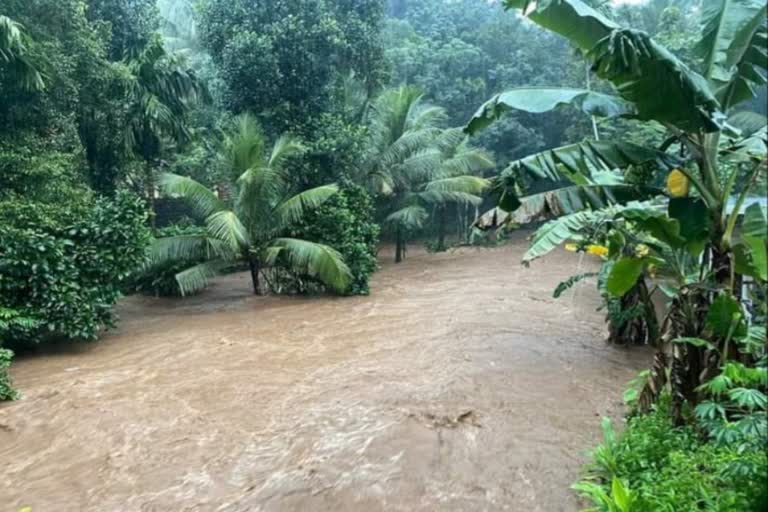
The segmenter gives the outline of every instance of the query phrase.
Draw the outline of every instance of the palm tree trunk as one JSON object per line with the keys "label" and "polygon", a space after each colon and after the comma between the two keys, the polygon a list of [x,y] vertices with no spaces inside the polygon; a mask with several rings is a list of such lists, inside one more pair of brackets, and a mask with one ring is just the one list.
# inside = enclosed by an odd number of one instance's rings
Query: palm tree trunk
{"label": "palm tree trunk", "polygon": [[260,280],[259,274],[260,270],[260,262],[255,259],[250,259],[249,262],[250,272],[252,280],[254,295],[261,295]]}
{"label": "palm tree trunk", "polygon": [[153,230],[156,228],[156,206],[154,173],[151,161],[147,161],[146,166],[146,194],[147,194],[150,217],[150,225]]}
{"label": "palm tree trunk", "polygon": [[396,234],[396,248],[395,263],[399,263],[403,261],[405,257],[405,243],[401,228],[398,228]]}
{"label": "palm tree trunk", "polygon": [[447,221],[446,209],[445,206],[438,206],[437,212],[438,220],[438,234],[437,251],[444,251],[447,249],[445,239],[446,239]]}

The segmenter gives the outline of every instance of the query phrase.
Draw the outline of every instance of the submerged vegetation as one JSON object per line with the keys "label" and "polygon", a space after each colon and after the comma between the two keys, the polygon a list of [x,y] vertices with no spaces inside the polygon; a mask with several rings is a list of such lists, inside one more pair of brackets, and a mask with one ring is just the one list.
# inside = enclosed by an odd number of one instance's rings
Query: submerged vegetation
{"label": "submerged vegetation", "polygon": [[366,295],[376,268],[379,240],[393,244],[396,263],[406,259],[408,245],[420,240],[435,252],[472,241],[469,233],[539,222],[523,261],[536,273],[536,260],[561,247],[600,261],[600,267],[571,277],[555,289],[556,298],[583,282],[596,282],[612,344],[654,346],[654,361],[625,394],[630,415],[622,435],[605,422],[604,439],[576,490],[601,511],[687,510],[760,510],[767,505],[768,463],[762,449],[768,442],[768,356],[766,352],[768,221],[766,217],[766,85],[768,33],[765,1],[650,0],[635,6],[595,0],[0,0],[0,400],[18,399],[7,372],[13,353],[51,342],[93,340],[114,323],[112,309],[123,292],[184,296],[202,291],[215,274],[248,271],[254,293]]}

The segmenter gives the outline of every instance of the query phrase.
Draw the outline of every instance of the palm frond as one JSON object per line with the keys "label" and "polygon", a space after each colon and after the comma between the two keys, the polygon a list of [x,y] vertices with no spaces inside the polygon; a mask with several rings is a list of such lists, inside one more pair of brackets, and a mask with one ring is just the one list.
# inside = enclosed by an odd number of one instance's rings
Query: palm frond
{"label": "palm frond", "polygon": [[169,195],[181,197],[187,200],[190,206],[202,217],[207,217],[226,208],[225,204],[216,196],[216,194],[192,178],[180,176],[172,173],[164,173],[161,177],[159,181],[161,188]]}
{"label": "palm frond", "polygon": [[450,203],[463,204],[469,204],[479,206],[483,201],[482,197],[467,192],[457,191],[451,191],[429,190],[417,194],[418,197],[429,204],[435,204],[442,205]]}
{"label": "palm frond", "polygon": [[225,243],[234,254],[249,246],[249,236],[247,230],[233,210],[221,210],[207,217],[206,222],[208,233],[213,237]]}
{"label": "palm frond", "polygon": [[175,275],[182,296],[188,295],[199,291],[203,289],[208,285],[209,279],[218,275],[231,264],[224,260],[211,260],[195,265]]}
{"label": "palm frond", "polygon": [[469,175],[464,175],[434,180],[428,183],[425,188],[425,191],[429,192],[433,191],[438,192],[461,192],[476,195],[482,194],[488,189],[490,182],[486,179],[480,177]]}
{"label": "palm frond", "polygon": [[317,278],[325,284],[338,292],[344,292],[351,280],[351,272],[340,254],[334,249],[326,245],[293,238],[278,238],[273,241],[267,253],[267,264],[273,264],[283,257],[293,270],[300,271]]}
{"label": "palm frond", "polygon": [[392,213],[386,217],[385,222],[393,226],[406,229],[418,229],[423,226],[429,215],[427,211],[423,207],[415,205],[404,207]]}
{"label": "palm frond", "polygon": [[298,221],[305,215],[308,210],[317,208],[327,201],[329,198],[338,193],[339,189],[337,185],[326,185],[304,191],[289,198],[283,202],[276,208],[274,212],[278,225],[285,226]]}
{"label": "palm frond", "polygon": [[223,242],[205,235],[182,235],[155,239],[149,246],[146,268],[172,261],[206,259],[220,258],[225,259],[231,259],[232,253],[229,247]]}
{"label": "palm frond", "polygon": [[483,149],[470,147],[463,143],[454,151],[455,152],[442,163],[444,176],[454,176],[464,174],[474,174],[495,168],[495,162],[492,155]]}
{"label": "palm frond", "polygon": [[272,152],[268,161],[268,166],[274,168],[280,168],[288,158],[298,155],[305,151],[305,148],[298,139],[288,135],[282,135],[275,143],[273,147]]}
{"label": "palm frond", "polygon": [[266,146],[266,137],[256,118],[250,114],[243,114],[235,118],[232,129],[226,135],[223,154],[226,161],[234,176],[240,176],[252,168],[264,166],[264,154]]}

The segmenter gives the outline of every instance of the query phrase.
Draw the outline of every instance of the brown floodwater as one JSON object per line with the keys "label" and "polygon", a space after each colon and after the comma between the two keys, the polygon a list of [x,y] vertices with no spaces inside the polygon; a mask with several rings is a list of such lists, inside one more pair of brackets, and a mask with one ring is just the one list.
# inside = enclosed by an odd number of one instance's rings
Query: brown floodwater
{"label": "brown floodwater", "polygon": [[21,358],[11,371],[24,399],[0,406],[0,512],[31,506],[33,512],[100,511],[574,511],[579,504],[567,487],[577,478],[586,451],[599,440],[600,416],[622,414],[621,392],[626,382],[649,361],[649,352],[605,346],[594,286],[586,284],[557,301],[551,298],[554,285],[577,270],[578,259],[561,252],[527,269],[518,264],[526,244],[522,240],[499,249],[468,248],[436,255],[414,253],[400,266],[384,262],[369,297],[329,298],[252,297],[244,273],[223,277],[202,295],[183,300],[130,297],[119,304],[120,326],[99,342]]}

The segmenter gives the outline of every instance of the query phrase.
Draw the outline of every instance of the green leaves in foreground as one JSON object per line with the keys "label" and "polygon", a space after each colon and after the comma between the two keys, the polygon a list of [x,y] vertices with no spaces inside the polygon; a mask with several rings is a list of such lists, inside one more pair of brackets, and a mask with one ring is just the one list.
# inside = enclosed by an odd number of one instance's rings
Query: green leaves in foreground
{"label": "green leaves in foreground", "polygon": [[645,263],[644,259],[625,257],[618,260],[612,268],[606,282],[606,289],[612,295],[620,297],[627,293],[637,282],[642,275]]}
{"label": "green leaves in foreground", "polygon": [[737,336],[739,337],[747,335],[747,326],[744,320],[742,309],[740,304],[733,296],[726,294],[720,294],[714,301],[710,307],[706,319],[706,327],[716,335],[723,338],[730,336]]}
{"label": "green leaves in foreground", "polygon": [[671,124],[683,130],[716,132],[722,123],[718,103],[706,80],[688,67],[674,55],[643,32],[623,28],[580,0],[505,0],[506,8],[519,10],[535,23],[566,38],[587,54],[597,75],[613,84],[618,94],[626,101],[632,103],[636,118]]}

